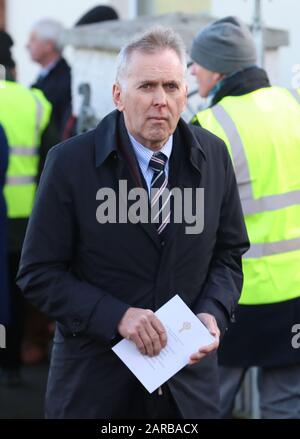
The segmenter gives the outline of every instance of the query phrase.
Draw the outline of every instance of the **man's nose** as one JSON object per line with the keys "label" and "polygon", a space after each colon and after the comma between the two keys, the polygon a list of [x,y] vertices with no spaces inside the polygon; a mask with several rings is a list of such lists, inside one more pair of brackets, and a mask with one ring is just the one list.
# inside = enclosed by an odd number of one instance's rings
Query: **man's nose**
{"label": "man's nose", "polygon": [[156,105],[166,105],[166,93],[163,87],[157,87],[154,92],[153,99],[153,104]]}

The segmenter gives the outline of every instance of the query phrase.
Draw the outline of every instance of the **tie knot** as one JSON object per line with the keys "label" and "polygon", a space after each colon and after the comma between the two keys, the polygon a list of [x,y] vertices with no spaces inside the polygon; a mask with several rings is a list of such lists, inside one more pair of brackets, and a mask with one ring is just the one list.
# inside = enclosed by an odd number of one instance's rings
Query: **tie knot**
{"label": "tie knot", "polygon": [[159,172],[164,171],[167,160],[168,159],[166,155],[160,152],[156,153],[154,153],[151,158],[149,164],[150,168],[155,172]]}

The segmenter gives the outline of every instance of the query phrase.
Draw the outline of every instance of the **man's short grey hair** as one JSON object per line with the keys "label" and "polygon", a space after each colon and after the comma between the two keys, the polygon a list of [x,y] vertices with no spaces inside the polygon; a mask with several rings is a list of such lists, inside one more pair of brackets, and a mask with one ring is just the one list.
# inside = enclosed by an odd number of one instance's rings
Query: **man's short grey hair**
{"label": "man's short grey hair", "polygon": [[177,55],[183,66],[185,72],[187,63],[186,58],[186,48],[182,39],[179,34],[172,29],[159,26],[150,29],[143,34],[135,37],[127,44],[122,48],[118,56],[117,66],[116,82],[121,82],[126,75],[128,67],[130,63],[130,58],[134,52],[139,52],[147,54],[153,54],[165,50],[173,50]]}
{"label": "man's short grey hair", "polygon": [[61,42],[61,35],[64,30],[64,26],[58,21],[51,19],[42,19],[34,24],[32,28],[32,32],[33,30],[41,40],[53,42],[55,50],[60,53],[62,52],[63,46]]}

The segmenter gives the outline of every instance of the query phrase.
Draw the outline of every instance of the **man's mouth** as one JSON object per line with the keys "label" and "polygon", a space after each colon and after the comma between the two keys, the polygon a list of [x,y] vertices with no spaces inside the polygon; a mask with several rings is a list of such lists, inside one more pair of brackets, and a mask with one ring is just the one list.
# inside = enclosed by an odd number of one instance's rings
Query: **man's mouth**
{"label": "man's mouth", "polygon": [[149,119],[157,121],[167,121],[168,119],[167,117],[155,116],[151,116],[153,117],[149,117]]}

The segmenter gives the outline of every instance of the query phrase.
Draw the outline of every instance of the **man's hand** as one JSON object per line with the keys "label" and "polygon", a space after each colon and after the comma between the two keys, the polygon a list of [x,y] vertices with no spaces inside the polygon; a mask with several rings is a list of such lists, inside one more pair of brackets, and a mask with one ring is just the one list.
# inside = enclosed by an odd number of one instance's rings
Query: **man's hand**
{"label": "man's hand", "polygon": [[198,352],[192,354],[190,357],[189,365],[195,364],[205,357],[207,355],[217,349],[219,345],[220,330],[219,330],[215,317],[210,314],[206,313],[201,313],[196,316],[201,320],[201,321],[207,328],[211,334],[215,337],[216,341],[209,345],[201,348]]}
{"label": "man's hand", "polygon": [[167,345],[167,334],[165,328],[152,311],[150,310],[132,307],[127,310],[118,326],[119,333],[125,338],[134,342],[141,353],[149,355],[151,357],[159,354],[162,349]]}

